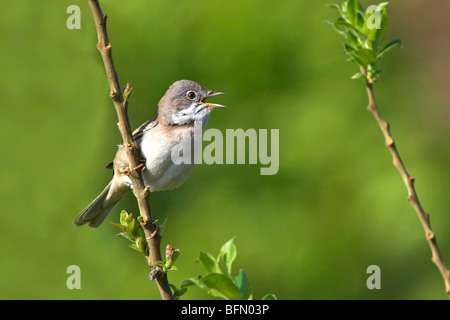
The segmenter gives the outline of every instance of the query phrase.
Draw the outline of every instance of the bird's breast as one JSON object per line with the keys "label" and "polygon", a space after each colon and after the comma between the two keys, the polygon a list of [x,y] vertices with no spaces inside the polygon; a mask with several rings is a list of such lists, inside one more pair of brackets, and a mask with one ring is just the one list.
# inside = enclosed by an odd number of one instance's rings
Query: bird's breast
{"label": "bird's breast", "polygon": [[140,146],[142,155],[145,159],[146,170],[142,172],[145,184],[150,187],[150,192],[168,190],[180,186],[188,177],[192,170],[194,165],[193,161],[187,161],[181,162],[175,157],[179,157],[179,151],[193,145],[193,128],[186,126],[178,128],[158,126],[146,132],[142,139]]}

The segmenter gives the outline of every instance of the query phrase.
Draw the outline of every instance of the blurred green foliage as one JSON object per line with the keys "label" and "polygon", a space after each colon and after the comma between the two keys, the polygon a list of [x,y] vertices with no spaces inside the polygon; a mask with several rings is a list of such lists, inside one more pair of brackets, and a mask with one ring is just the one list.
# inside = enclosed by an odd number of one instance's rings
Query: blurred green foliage
{"label": "blurred green foliage", "polygon": [[[163,235],[163,248],[168,243],[181,250],[176,272],[169,273],[170,282],[176,284],[198,272],[200,266],[194,261],[199,251],[214,252],[228,239],[237,236],[239,251],[235,263],[243,267],[251,283],[254,298],[272,292],[280,299],[446,299],[442,280],[434,265],[418,219],[406,199],[406,190],[394,167],[375,122],[365,108],[368,101],[361,81],[350,81],[355,66],[344,61],[342,42],[323,21],[333,19],[337,13],[326,6],[330,1],[284,0],[151,1],[137,0],[126,2],[108,0],[100,1],[108,18],[108,29],[121,85],[131,81],[134,89],[129,108],[133,128],[155,115],[157,102],[171,83],[184,78],[195,80],[211,90],[223,90],[229,93],[214,100],[230,108],[213,112],[207,128],[280,129],[280,170],[276,176],[260,176],[260,165],[199,165],[182,188],[150,195],[153,213],[161,221],[168,218]],[[155,283],[148,281],[149,269],[141,255],[127,248],[108,222],[96,230],[71,225],[74,218],[108,183],[111,173],[102,167],[113,158],[120,138],[100,56],[96,48],[96,33],[87,1],[27,1],[6,2],[0,14],[0,64],[1,78],[0,128],[3,138],[1,192],[2,197],[0,299],[160,299]],[[445,261],[450,265],[449,207],[450,154],[448,72],[448,56],[439,54],[448,46],[449,30],[438,26],[446,21],[449,3],[439,0],[393,1],[388,8],[390,20],[386,38],[402,38],[404,50],[394,50],[383,59],[384,72],[375,89],[380,110],[392,126],[392,132],[409,172],[416,177],[416,185],[421,201],[428,212]],[[73,3],[81,7],[81,30],[66,29],[67,7]],[[381,267],[381,290],[366,289],[367,267],[373,263]],[[81,267],[81,290],[66,289],[67,269],[71,264]],[[132,194],[115,209],[108,221],[118,222],[121,209],[136,214],[138,209]],[[206,299],[211,297],[194,286],[181,298]]]}

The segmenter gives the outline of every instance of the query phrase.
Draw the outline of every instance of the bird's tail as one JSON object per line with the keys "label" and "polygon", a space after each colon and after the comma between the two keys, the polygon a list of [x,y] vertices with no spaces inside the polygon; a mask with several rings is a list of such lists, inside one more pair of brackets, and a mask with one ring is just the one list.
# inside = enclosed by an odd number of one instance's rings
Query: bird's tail
{"label": "bird's tail", "polygon": [[123,197],[113,197],[116,199],[108,199],[108,196],[112,183],[111,181],[100,194],[97,198],[92,201],[77,217],[74,222],[75,226],[80,226],[88,223],[89,226],[93,228],[97,228],[106,218],[114,208],[120,201]]}

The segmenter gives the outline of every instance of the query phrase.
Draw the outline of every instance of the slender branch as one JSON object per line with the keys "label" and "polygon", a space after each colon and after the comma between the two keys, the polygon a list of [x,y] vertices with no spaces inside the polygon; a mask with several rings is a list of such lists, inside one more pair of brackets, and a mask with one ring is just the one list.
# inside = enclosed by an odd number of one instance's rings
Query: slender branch
{"label": "slender branch", "polygon": [[[90,5],[98,35],[98,40],[97,47],[101,54],[104,64],[110,88],[110,97],[114,104],[118,118],[118,125],[127,153],[130,168],[137,168],[141,164],[140,159],[140,152],[135,146],[129,121],[127,111],[128,102],[122,94],[117,74],[114,67],[111,50],[111,45],[109,41],[106,26],[107,17],[103,14],[98,0],[88,0]],[[158,271],[156,261],[162,261],[160,248],[161,238],[151,214],[151,210],[148,198],[149,193],[145,187],[142,177],[141,170],[131,170],[129,176],[132,182],[138,203],[140,214],[144,219],[141,223],[146,237],[149,250],[149,255],[147,261],[152,271],[153,277],[157,283],[162,299],[167,300],[173,300],[173,298],[166,274]],[[132,86],[128,83],[125,92],[125,96],[128,96]]]}
{"label": "slender branch", "polygon": [[[366,81],[366,88],[369,100],[368,109],[373,115],[379,126],[385,138],[386,145],[390,152],[393,158],[393,163],[399,172],[406,186],[408,193],[408,200],[414,208],[424,229],[426,237],[432,252],[432,261],[439,270],[444,280],[446,292],[450,299],[450,272],[446,267],[440,253],[435,235],[432,230],[430,222],[429,214],[425,212],[420,202],[414,186],[415,178],[408,174],[400,155],[396,147],[394,140],[391,135],[389,125],[382,117],[377,107],[373,90],[373,85],[374,81]],[[364,75],[366,70],[362,69]]]}

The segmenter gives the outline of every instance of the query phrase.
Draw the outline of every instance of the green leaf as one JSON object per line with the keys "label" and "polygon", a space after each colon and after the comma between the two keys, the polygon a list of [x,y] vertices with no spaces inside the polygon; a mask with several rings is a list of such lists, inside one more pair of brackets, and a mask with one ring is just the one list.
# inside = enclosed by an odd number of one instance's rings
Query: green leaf
{"label": "green leaf", "polygon": [[207,273],[221,273],[221,271],[218,263],[214,257],[210,254],[205,252],[200,251],[199,258],[199,260],[203,265],[206,270]]}
{"label": "green leaf", "polygon": [[126,228],[126,232],[127,232],[131,239],[136,239],[139,235],[139,228],[137,224],[136,225],[136,220],[132,219],[130,223],[128,224]]}
{"label": "green leaf", "polygon": [[359,30],[363,30],[365,21],[365,16],[363,12],[358,10],[355,24]]}
{"label": "green leaf", "polygon": [[373,47],[375,51],[383,41],[387,28],[388,22],[388,18],[387,13],[385,9],[383,9],[381,13],[381,28],[377,30]]}
{"label": "green leaf", "polygon": [[120,236],[126,238],[128,240],[133,242],[132,238],[131,240],[128,234],[124,231],[125,232],[118,233],[117,236]]}
{"label": "green leaf", "polygon": [[218,262],[222,259],[225,264],[227,269],[227,273],[231,276],[232,269],[232,265],[237,255],[237,251],[236,247],[234,243],[234,239],[237,237],[234,237],[231,239],[223,245],[220,251],[218,258]]}
{"label": "green leaf", "polygon": [[145,218],[139,215],[137,218],[137,221],[140,223],[145,223]]}
{"label": "green leaf", "polygon": [[181,288],[182,288],[194,285],[199,286],[199,283],[198,285],[197,280],[190,278],[186,278],[188,279],[184,279],[181,283]]}
{"label": "green leaf", "polygon": [[171,288],[173,292],[173,293],[178,292],[178,288],[174,285],[170,283],[169,285]]}
{"label": "green leaf", "polygon": [[354,33],[350,32],[349,31],[346,38],[348,46],[349,46],[354,49],[358,49],[356,48],[360,47],[358,40],[354,35]]}
{"label": "green leaf", "polygon": [[376,56],[372,50],[366,49],[359,49],[352,51],[348,52],[348,53],[355,62],[359,65],[364,68],[367,68],[369,64],[373,63],[376,59]]}
{"label": "green leaf", "polygon": [[143,255],[148,256],[148,247],[146,242],[143,237],[138,236],[135,243],[139,250]]}
{"label": "green leaf", "polygon": [[402,44],[401,40],[397,39],[390,42],[382,48],[377,52],[377,60],[383,56],[386,52],[397,46]]}
{"label": "green leaf", "polygon": [[390,2],[383,2],[379,4],[378,3],[378,7],[380,10],[384,10],[387,6],[389,3]]}
{"label": "green leaf", "polygon": [[348,2],[349,1],[343,1],[341,5],[341,10],[344,14],[345,15],[347,14]]}
{"label": "green leaf", "polygon": [[237,286],[233,283],[231,279],[226,276],[222,274],[216,273],[212,273],[205,276],[197,281],[199,284],[204,285],[207,289],[208,293],[215,296],[223,299],[232,300],[242,300],[243,296],[241,292]]}
{"label": "green leaf", "polygon": [[346,38],[347,38],[348,32],[344,30],[335,26],[335,22],[327,21],[323,21],[327,24],[331,25],[336,32],[340,34]]}
{"label": "green leaf", "polygon": [[243,299],[247,300],[251,297],[252,293],[251,287],[248,279],[246,274],[244,270],[240,269],[239,274],[235,277],[235,281],[237,286],[241,292],[243,296]]}
{"label": "green leaf", "polygon": [[388,22],[388,18],[386,10],[387,2],[385,2],[378,5],[376,10],[371,11],[367,9],[366,15],[365,28],[368,34],[368,43],[369,47],[375,50],[381,43],[384,37],[387,27]]}
{"label": "green leaf", "polygon": [[129,247],[135,250],[140,252],[140,251],[136,244],[134,242],[133,244],[129,245]]}
{"label": "green leaf", "polygon": [[277,300],[277,297],[273,294],[267,294],[261,299],[264,300]]}
{"label": "green leaf", "polygon": [[188,289],[185,287],[183,288],[181,288],[178,292],[178,296],[182,296]]}
{"label": "green leaf", "polygon": [[132,218],[132,215],[127,213],[125,210],[122,210],[120,214],[120,224],[124,225],[128,225],[130,222]]}
{"label": "green leaf", "polygon": [[175,285],[171,284],[168,285],[171,287],[173,295],[176,300],[180,300],[179,299],[188,289],[185,287],[178,289]]}
{"label": "green leaf", "polygon": [[119,229],[123,231],[125,231],[126,227],[126,226],[123,225],[118,223],[110,222],[110,224],[114,227]]}
{"label": "green leaf", "polygon": [[342,17],[342,12],[341,7],[337,4],[328,4],[327,7],[333,8],[338,10],[339,13]]}
{"label": "green leaf", "polygon": [[175,249],[171,246],[169,244],[166,248],[166,265],[169,267],[171,267],[175,262],[177,260],[181,253],[180,249]]}
{"label": "green leaf", "polygon": [[359,72],[359,73],[354,74],[351,78],[352,79],[359,79],[364,77],[364,76],[363,74]]}
{"label": "green leaf", "polygon": [[361,40],[362,42],[366,41],[366,36],[359,30],[354,26],[347,22],[342,19],[338,19],[333,22],[333,25],[336,31],[340,30],[347,33],[351,31],[353,32],[355,36]]}
{"label": "green leaf", "polygon": [[359,4],[357,0],[349,0],[347,6],[347,10],[348,18],[351,24],[355,25],[356,23],[358,8],[358,6]]}

